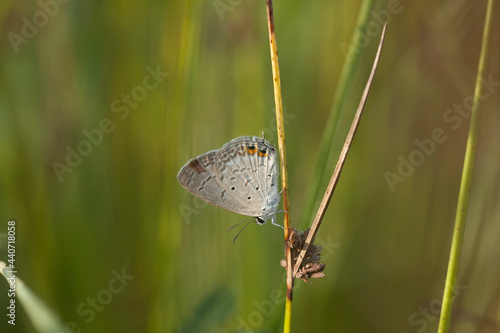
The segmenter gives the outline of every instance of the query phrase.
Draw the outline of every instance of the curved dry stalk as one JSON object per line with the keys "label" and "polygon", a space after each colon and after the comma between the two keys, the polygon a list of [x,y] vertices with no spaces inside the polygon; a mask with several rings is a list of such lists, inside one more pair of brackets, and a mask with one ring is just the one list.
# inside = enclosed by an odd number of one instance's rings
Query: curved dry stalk
{"label": "curved dry stalk", "polygon": [[306,239],[305,243],[295,264],[293,271],[293,276],[295,277],[311,244],[313,243],[327,209],[341,172],[355,133],[359,123],[367,98],[379,60],[386,31],[387,23],[385,23],[382,32],[378,48],[372,69],[365,88],[348,134],[332,176],[314,220]]}

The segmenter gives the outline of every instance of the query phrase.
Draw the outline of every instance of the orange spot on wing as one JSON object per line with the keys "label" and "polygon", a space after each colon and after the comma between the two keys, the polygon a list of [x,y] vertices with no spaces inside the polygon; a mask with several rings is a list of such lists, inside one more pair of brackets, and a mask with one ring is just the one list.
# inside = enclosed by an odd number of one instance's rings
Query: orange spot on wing
{"label": "orange spot on wing", "polygon": [[261,157],[267,157],[268,154],[266,150],[261,150],[258,152],[258,156]]}
{"label": "orange spot on wing", "polygon": [[252,155],[256,153],[257,152],[257,148],[254,146],[250,147],[248,147],[247,150],[248,154]]}

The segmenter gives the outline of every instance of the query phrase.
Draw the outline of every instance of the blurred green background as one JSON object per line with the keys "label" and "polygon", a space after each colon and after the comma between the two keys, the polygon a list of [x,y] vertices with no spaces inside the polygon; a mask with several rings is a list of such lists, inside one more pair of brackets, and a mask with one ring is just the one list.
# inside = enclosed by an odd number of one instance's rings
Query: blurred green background
{"label": "blurred green background", "polygon": [[[281,332],[284,306],[283,231],[271,225],[250,225],[232,245],[237,229],[225,230],[245,218],[208,205],[190,195],[176,181],[176,173],[188,159],[220,146],[236,136],[266,134],[266,139],[277,146],[265,2],[245,0],[189,1],[35,1],[3,0],[0,5],[1,36],[0,41],[0,260],[6,261],[7,221],[16,220],[16,263],[19,277],[67,323],[74,322],[72,332]],[[405,1],[398,4],[398,13],[391,15],[384,49],[366,109],[325,220],[317,238],[324,247],[325,277],[309,285],[297,280],[294,294],[292,332],[436,332],[468,129],[468,112],[453,112],[469,102],[474,90],[487,1]],[[321,140],[345,57],[342,46],[349,45],[362,1],[288,1],[274,1],[285,116],[292,227],[307,229],[317,205],[315,195],[321,196],[328,182],[321,181],[319,193],[311,193],[311,182],[331,173],[373,62],[378,33],[361,50],[360,64],[335,131],[334,148],[327,157],[330,163],[316,167]],[[498,5],[493,18],[488,94],[483,102],[479,145],[452,325],[453,332],[500,332],[500,130],[500,64],[500,9]],[[0,286],[0,332],[36,332],[22,307],[18,303],[15,328],[7,324],[8,284],[2,279]],[[380,27],[377,18],[395,4],[377,0],[372,10],[373,27]],[[439,143],[428,143],[436,129],[442,129]],[[402,178],[388,183],[388,172]],[[427,155],[415,142],[426,142]],[[400,165],[411,160],[418,166]]]}

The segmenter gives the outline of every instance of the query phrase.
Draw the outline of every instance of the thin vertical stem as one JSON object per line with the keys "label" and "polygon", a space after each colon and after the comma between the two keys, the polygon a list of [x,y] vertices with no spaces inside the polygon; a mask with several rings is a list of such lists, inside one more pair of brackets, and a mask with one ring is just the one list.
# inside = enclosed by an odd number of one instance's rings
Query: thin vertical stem
{"label": "thin vertical stem", "polygon": [[460,188],[455,222],[444,292],[442,309],[439,322],[438,333],[445,333],[449,332],[456,280],[457,278],[466,223],[469,201],[476,151],[480,114],[479,112],[480,98],[482,91],[482,77],[484,77],[485,64],[489,50],[489,38],[491,27],[491,19],[493,12],[493,0],[489,0],[487,9],[480,58],[477,75],[470,124]]}
{"label": "thin vertical stem", "polygon": [[286,299],[285,309],[284,330],[285,333],[290,333],[292,299],[293,291],[293,282],[291,258],[291,251],[286,241],[289,236],[290,225],[288,199],[288,182],[286,158],[284,120],[283,113],[281,89],[279,65],[274,20],[272,0],[266,0],[269,37],[271,61],[272,65],[273,82],[275,105],[279,150],[280,154],[283,195],[284,223],[284,227],[285,249],[287,266],[286,267],[287,274]]}

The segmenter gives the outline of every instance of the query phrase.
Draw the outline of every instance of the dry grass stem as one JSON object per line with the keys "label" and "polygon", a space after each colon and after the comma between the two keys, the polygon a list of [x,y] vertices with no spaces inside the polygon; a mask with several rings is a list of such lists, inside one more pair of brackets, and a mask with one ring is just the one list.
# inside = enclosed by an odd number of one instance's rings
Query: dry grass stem
{"label": "dry grass stem", "polygon": [[372,69],[365,88],[348,134],[332,176],[311,228],[311,232],[309,232],[307,238],[296,263],[293,270],[293,274],[297,277],[297,275],[305,258],[309,248],[313,242],[327,209],[332,195],[337,183],[350,147],[361,117],[373,79],[379,60],[385,35],[387,24],[386,22],[382,31],[378,48]]}

